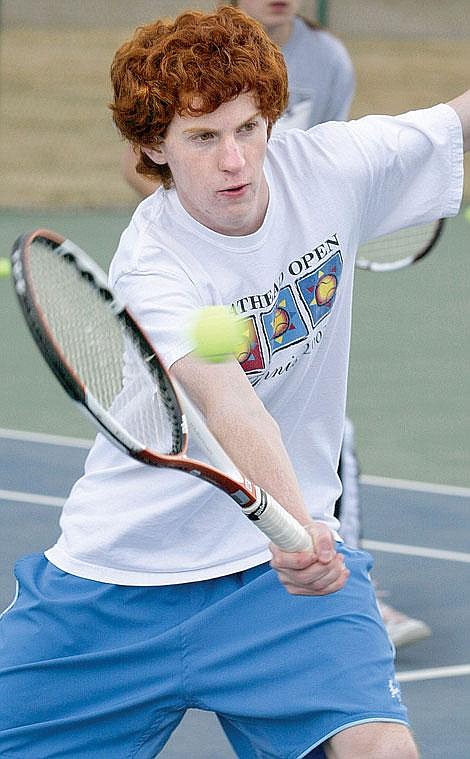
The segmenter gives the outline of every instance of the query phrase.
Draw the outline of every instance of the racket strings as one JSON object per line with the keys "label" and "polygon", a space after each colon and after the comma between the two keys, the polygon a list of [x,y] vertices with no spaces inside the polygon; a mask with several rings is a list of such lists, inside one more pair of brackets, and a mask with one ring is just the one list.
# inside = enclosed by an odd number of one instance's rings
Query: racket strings
{"label": "racket strings", "polygon": [[134,343],[124,329],[124,336],[122,374],[122,383],[120,392],[116,395],[110,408],[110,413],[131,435],[141,441],[144,447],[160,453],[173,454],[180,452],[182,441],[178,434],[179,428],[176,423],[177,419],[167,404],[161,385],[156,379]]}
{"label": "racket strings", "polygon": [[30,272],[34,284],[35,300],[46,320],[48,329],[61,349],[69,365],[104,407],[108,408],[121,388],[122,334],[117,324],[106,318],[105,304],[99,293],[84,282],[79,273],[65,258],[53,255],[53,248],[37,240],[31,245]]}
{"label": "racket strings", "polygon": [[133,335],[123,319],[116,316],[111,303],[104,290],[90,284],[90,277],[78,269],[73,260],[55,253],[55,246],[40,237],[30,245],[29,268],[36,306],[42,315],[45,327],[59,349],[64,363],[103,409],[133,438],[146,448],[163,453],[178,453],[181,447],[181,435],[174,412],[170,413],[168,402],[164,395],[164,384],[162,378],[157,378],[145,360]]}
{"label": "racket strings", "polygon": [[360,268],[372,268],[376,266],[378,271],[382,265],[384,270],[402,267],[418,260],[428,252],[439,238],[443,227],[443,219],[425,224],[401,229],[393,233],[381,236],[371,240],[359,247],[356,265]]}
{"label": "racket strings", "polygon": [[377,238],[368,242],[360,248],[360,254],[362,258],[379,261],[393,261],[404,258],[423,249],[428,242],[431,234],[432,234],[435,226],[430,224],[423,227],[416,227],[400,230],[394,233]]}

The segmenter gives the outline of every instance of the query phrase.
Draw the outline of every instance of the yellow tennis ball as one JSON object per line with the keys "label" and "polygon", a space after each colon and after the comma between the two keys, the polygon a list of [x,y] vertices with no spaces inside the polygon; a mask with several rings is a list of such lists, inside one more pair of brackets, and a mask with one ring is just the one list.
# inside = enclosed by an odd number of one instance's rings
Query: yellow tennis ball
{"label": "yellow tennis ball", "polygon": [[11,263],[9,258],[4,257],[0,257],[0,278],[6,278],[10,276],[11,272]]}
{"label": "yellow tennis ball", "polygon": [[470,223],[470,206],[467,206],[464,211],[463,214],[466,221]]}
{"label": "yellow tennis ball", "polygon": [[200,358],[209,362],[218,363],[226,361],[238,353],[239,348],[243,341],[243,325],[231,309],[225,306],[209,306],[199,310],[193,319],[191,326],[191,334],[194,344],[194,352]]}

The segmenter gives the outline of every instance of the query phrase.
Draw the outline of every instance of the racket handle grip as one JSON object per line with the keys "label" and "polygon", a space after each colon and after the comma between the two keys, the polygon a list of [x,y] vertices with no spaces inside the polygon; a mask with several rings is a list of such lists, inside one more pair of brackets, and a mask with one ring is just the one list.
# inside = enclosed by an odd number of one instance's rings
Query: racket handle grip
{"label": "racket handle grip", "polygon": [[257,499],[253,504],[241,507],[245,514],[271,541],[284,551],[291,552],[309,550],[312,545],[312,538],[300,523],[271,496],[265,490],[255,486]]}

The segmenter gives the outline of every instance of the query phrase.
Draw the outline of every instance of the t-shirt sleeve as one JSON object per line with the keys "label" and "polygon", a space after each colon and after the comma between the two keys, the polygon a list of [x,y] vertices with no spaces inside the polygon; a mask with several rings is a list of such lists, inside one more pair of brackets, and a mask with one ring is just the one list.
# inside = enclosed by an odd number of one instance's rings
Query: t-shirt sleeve
{"label": "t-shirt sleeve", "polygon": [[144,331],[166,366],[170,368],[174,362],[191,352],[194,348],[190,335],[189,325],[194,312],[204,305],[201,289],[183,271],[167,267],[163,267],[156,272],[133,272],[122,275],[116,283],[114,289]]}
{"label": "t-shirt sleeve", "polygon": [[410,226],[457,214],[460,207],[463,189],[463,147],[462,130],[459,118],[453,109],[445,104],[421,111],[413,111],[400,116],[370,116],[345,125],[357,155],[361,157],[367,173],[366,190],[366,202],[363,207],[359,238],[360,242]]}

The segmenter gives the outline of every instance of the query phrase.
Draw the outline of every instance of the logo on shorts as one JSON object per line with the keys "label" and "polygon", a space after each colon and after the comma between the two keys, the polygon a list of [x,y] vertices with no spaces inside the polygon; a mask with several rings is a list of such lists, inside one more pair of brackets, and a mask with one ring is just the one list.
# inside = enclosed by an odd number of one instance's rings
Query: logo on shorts
{"label": "logo on shorts", "polygon": [[401,703],[401,692],[400,687],[396,678],[390,678],[388,681],[388,687],[391,697]]}

